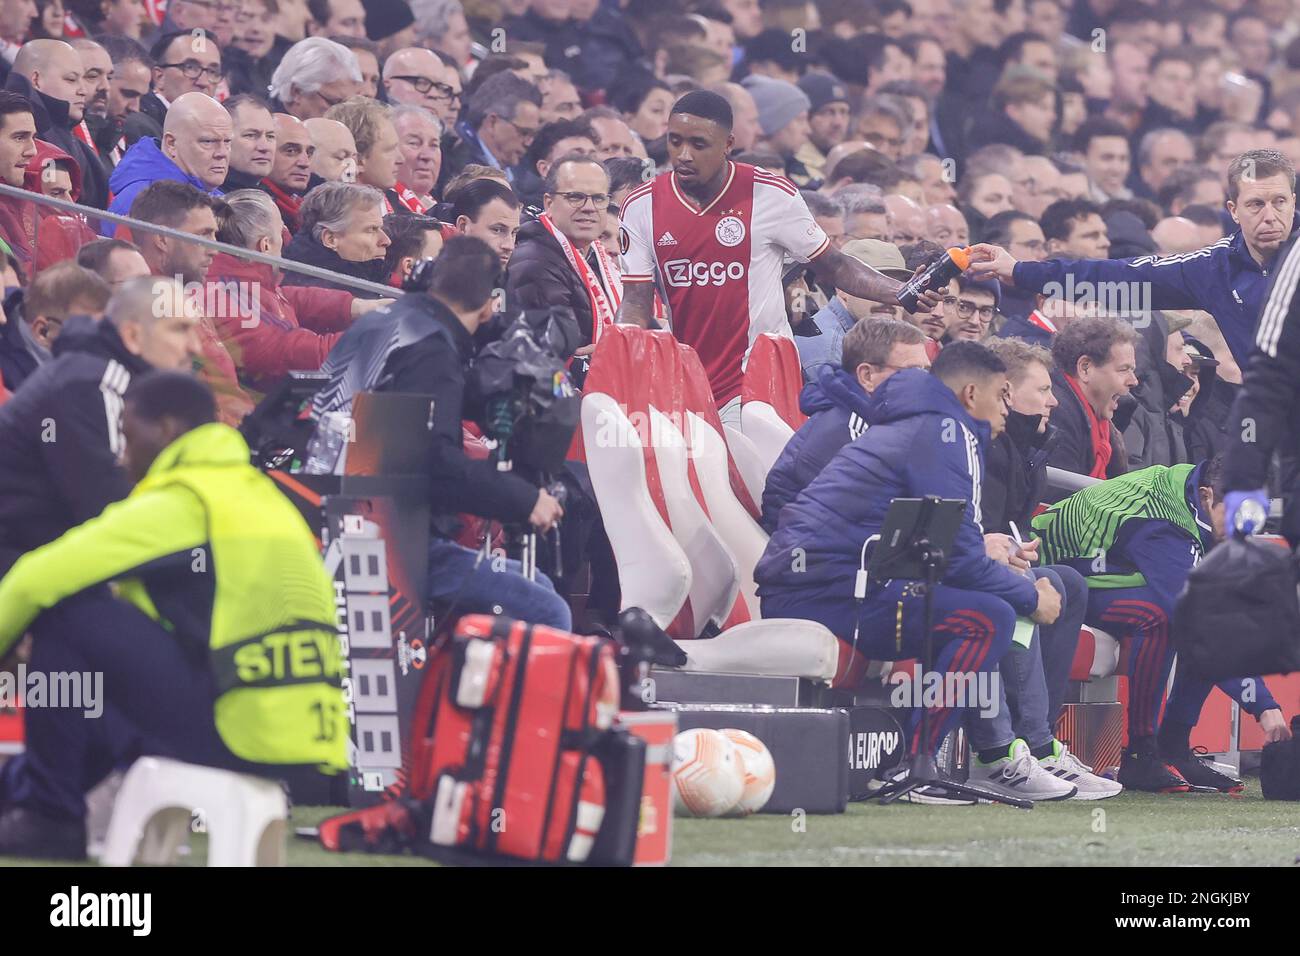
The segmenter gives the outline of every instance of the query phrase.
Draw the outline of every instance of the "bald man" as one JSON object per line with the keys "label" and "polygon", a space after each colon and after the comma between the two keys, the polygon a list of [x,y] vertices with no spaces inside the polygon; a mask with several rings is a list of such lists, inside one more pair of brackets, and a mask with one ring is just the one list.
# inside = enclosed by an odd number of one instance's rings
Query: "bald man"
{"label": "bald man", "polygon": [[761,134],[758,110],[752,95],[738,83],[727,82],[710,87],[711,91],[726,98],[733,111],[733,125],[732,134],[735,140],[733,152],[738,153],[750,150]]}
{"label": "bald man", "polygon": [[1158,253],[1163,256],[1182,254],[1202,248],[1200,230],[1196,223],[1183,217],[1171,216],[1160,220],[1152,231],[1152,237],[1156,244]]}
{"label": "bald man", "polygon": [[446,68],[439,57],[430,50],[416,47],[409,47],[395,52],[384,62],[382,85],[385,99],[388,103],[420,106],[431,110],[440,117],[447,111],[451,90],[445,78]]}
{"label": "bald man", "polygon": [[353,135],[347,126],[335,120],[323,118],[312,118],[305,121],[304,125],[315,149],[310,168],[311,173],[322,180],[332,182],[355,182],[357,173],[357,151]]}
{"label": "bald man", "polygon": [[929,237],[926,213],[916,202],[902,195],[890,194],[884,197],[888,221],[893,243],[900,247],[914,244]]}
{"label": "bald man", "polygon": [[36,39],[27,42],[18,52],[4,88],[25,96],[33,103],[38,138],[59,147],[76,161],[82,172],[81,203],[103,208],[108,196],[108,174],[95,152],[72,132],[82,121],[90,91],[85,79],[85,71],[81,57],[73,47],[60,40]]}
{"label": "bald man", "polygon": [[[141,138],[128,150],[112,173],[110,185],[115,195],[109,211],[126,215],[136,195],[155,180],[184,181],[209,194],[221,196],[220,187],[228,175],[233,139],[233,126],[231,118],[225,107],[204,93],[190,92],[177,97],[166,114],[161,143],[151,138]],[[113,235],[117,227],[106,222],[100,232],[106,235]]]}
{"label": "bald man", "polygon": [[928,229],[927,238],[945,248],[969,246],[970,239],[968,223],[960,210],[950,204],[938,204],[927,207],[926,216]]}
{"label": "bald man", "polygon": [[298,214],[303,197],[312,184],[312,165],[316,148],[304,122],[287,113],[275,113],[274,118],[277,144],[271,172],[263,182],[263,188],[271,195],[280,211],[285,226],[292,232],[297,232],[299,219]]}

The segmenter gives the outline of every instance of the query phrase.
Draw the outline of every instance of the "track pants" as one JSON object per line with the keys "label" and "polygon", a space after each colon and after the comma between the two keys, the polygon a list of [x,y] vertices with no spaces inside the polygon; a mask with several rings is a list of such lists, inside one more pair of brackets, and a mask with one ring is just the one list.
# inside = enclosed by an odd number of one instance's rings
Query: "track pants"
{"label": "track pants", "polygon": [[1106,631],[1121,642],[1121,670],[1129,679],[1128,740],[1155,735],[1159,720],[1161,706],[1174,657],[1174,650],[1170,636],[1171,609],[1164,604],[1153,589],[1141,587],[1116,589],[1090,588],[1085,622]]}
{"label": "track pants", "polygon": [[197,653],[183,647],[176,637],[132,605],[112,597],[102,586],[73,597],[40,615],[31,628],[34,639],[27,675],[42,674],[51,685],[59,675],[84,675],[79,706],[44,706],[24,708],[25,752],[0,766],[0,804],[21,804],[53,817],[80,819],[85,813],[84,795],[115,768],[125,768],[138,756],[149,754],[246,773],[264,773],[268,768],[244,762],[229,752],[218,734],[213,715],[215,692],[205,649]]}
{"label": "track pants", "polygon": [[[817,621],[850,642],[857,625],[857,639],[849,654],[870,660],[897,660],[921,657],[924,644],[923,601],[913,582],[890,581],[868,595],[859,608],[853,600],[810,598],[793,591],[762,597],[763,617],[792,617]],[[979,592],[963,590],[940,584],[936,587],[933,601],[935,662],[934,674],[944,676],[944,687],[971,685],[963,675],[975,675],[975,686],[991,687],[1000,682],[993,676],[1010,645],[1016,619],[1012,607],[1000,598]],[[971,701],[945,698],[930,709],[929,736],[920,740],[920,708],[913,708],[908,722],[913,753],[936,752],[946,734],[957,727],[966,713],[974,708]]]}

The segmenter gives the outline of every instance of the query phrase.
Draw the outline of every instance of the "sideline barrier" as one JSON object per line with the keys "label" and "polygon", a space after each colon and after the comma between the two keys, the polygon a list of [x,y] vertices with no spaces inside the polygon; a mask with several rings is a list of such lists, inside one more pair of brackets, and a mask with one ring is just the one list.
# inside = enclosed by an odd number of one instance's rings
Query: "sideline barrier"
{"label": "sideline barrier", "polygon": [[[0,197],[29,202],[69,213],[75,213],[89,220],[103,220],[128,227],[132,232],[141,231],[189,242],[237,257],[275,267],[284,272],[292,272],[320,279],[361,291],[376,293],[388,298],[400,295],[401,291],[390,286],[359,279],[316,266],[258,252],[211,239],[192,235],[169,227],[152,224],[141,220],[46,196],[0,183]],[[39,240],[41,226],[39,217],[36,221],[36,244]]]}

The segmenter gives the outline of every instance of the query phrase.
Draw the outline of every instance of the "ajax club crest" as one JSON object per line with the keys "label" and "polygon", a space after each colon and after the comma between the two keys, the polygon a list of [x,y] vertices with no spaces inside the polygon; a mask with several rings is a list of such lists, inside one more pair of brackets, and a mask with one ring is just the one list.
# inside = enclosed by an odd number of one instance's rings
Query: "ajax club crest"
{"label": "ajax club crest", "polygon": [[715,230],[717,241],[724,246],[731,247],[739,245],[745,239],[746,231],[743,221],[734,216],[725,216],[718,221]]}

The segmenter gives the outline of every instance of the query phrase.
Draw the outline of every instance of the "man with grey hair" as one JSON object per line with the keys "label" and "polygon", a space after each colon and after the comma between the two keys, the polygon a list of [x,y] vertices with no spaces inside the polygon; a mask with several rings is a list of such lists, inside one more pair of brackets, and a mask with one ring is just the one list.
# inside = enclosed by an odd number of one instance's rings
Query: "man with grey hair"
{"label": "man with grey hair", "polygon": [[912,119],[904,102],[892,97],[888,98],[882,96],[866,100],[860,105],[853,136],[871,143],[888,158],[895,162],[902,158],[903,148],[911,131]]}
{"label": "man with grey hair", "polygon": [[285,111],[303,120],[324,115],[329,108],[359,93],[363,77],[355,53],[340,44],[322,37],[309,37],[289,47],[272,77],[270,91],[273,98]]}
{"label": "man with grey hair", "polygon": [[108,504],[126,497],[131,484],[118,459],[124,445],[119,422],[123,394],[133,378],[155,368],[188,370],[200,353],[196,315],[183,307],[184,297],[174,280],[148,277],[129,280],[111,297],[104,320],[97,322],[86,316],[73,316],[62,326],[57,357],[37,369],[24,383],[20,396],[0,406],[0,549],[0,574],[4,573],[19,555],[54,540],[67,530],[99,514]]}
{"label": "man with grey hair", "polygon": [[[299,229],[283,252],[285,258],[312,265],[358,279],[379,283],[385,283],[384,255],[390,241],[383,229],[384,194],[376,188],[356,183],[323,183],[308,193],[299,210]],[[351,290],[354,295],[371,299],[380,298],[376,293],[358,290],[344,283],[290,272],[284,279],[284,285]]]}
{"label": "man with grey hair", "polygon": [[834,199],[841,208],[844,222],[844,236],[846,240],[871,239],[889,242],[891,238],[887,211],[881,190],[870,184],[851,184],[840,188],[834,195]]}
{"label": "man with grey hair", "polygon": [[841,248],[846,240],[843,205],[835,198],[811,190],[805,189],[800,192],[815,220],[835,248]]}
{"label": "man with grey hair", "polygon": [[534,85],[507,71],[494,75],[485,81],[471,97],[463,120],[455,126],[461,142],[452,150],[444,167],[443,178],[447,178],[471,163],[485,165],[504,171],[510,184],[514,182],[512,168],[522,160],[540,126],[541,93]]}
{"label": "man with grey hair", "polygon": [[460,70],[470,61],[472,40],[462,4],[457,0],[410,0],[410,7],[415,19],[417,39],[433,50],[448,55]]}
{"label": "man with grey hair", "polygon": [[413,213],[426,213],[434,204],[433,196],[442,166],[442,139],[445,129],[438,117],[430,110],[419,106],[400,105],[392,108],[390,115],[397,134],[401,158],[397,169],[398,183],[395,191],[397,202]]}
{"label": "man with grey hair", "polygon": [[[332,346],[355,317],[393,301],[389,299],[361,299],[346,291],[302,285],[283,286],[280,268],[219,252],[214,258],[208,277],[207,301],[222,303],[215,325],[236,363],[241,380],[262,394],[291,370],[318,370]],[[281,255],[284,225],[277,205],[264,191],[246,188],[225,196],[229,209],[217,237],[220,241],[272,256]]]}
{"label": "man with grey hair", "polygon": [[1146,198],[1155,199],[1168,180],[1178,169],[1193,165],[1195,161],[1195,148],[1190,138],[1180,130],[1172,128],[1161,128],[1152,130],[1143,135],[1138,145],[1137,158],[1138,180],[1135,184],[1135,194]]}

